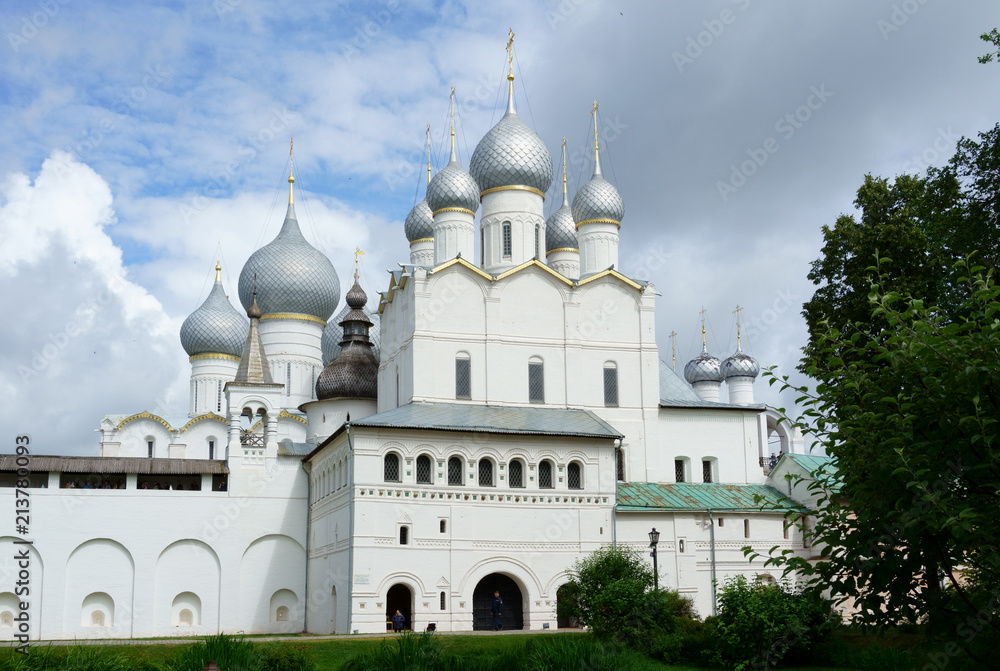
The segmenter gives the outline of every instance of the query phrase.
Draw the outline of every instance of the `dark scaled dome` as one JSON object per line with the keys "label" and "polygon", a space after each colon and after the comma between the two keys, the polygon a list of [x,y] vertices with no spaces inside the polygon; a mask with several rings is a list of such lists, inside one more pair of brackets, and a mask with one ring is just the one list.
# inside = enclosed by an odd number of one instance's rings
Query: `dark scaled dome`
{"label": "dark scaled dome", "polygon": [[378,362],[374,356],[368,332],[373,325],[364,312],[367,296],[360,286],[355,275],[355,282],[346,297],[348,312],[340,322],[343,338],[340,343],[340,354],[322,370],[316,382],[316,395],[319,400],[347,398],[377,399]]}
{"label": "dark scaled dome", "polygon": [[252,254],[242,269],[239,281],[239,296],[244,307],[249,309],[253,299],[255,276],[259,307],[264,314],[297,314],[308,315],[326,321],[335,309],[340,297],[340,282],[333,265],[325,255],[307,242],[300,231],[293,206],[290,202],[281,231],[274,240]]}
{"label": "dark scaled dome", "polygon": [[[341,342],[344,338],[344,332],[341,323],[352,310],[349,305],[345,305],[335,316],[330,319],[322,334],[321,345],[323,360],[324,364],[328,364],[337,358],[341,351]],[[369,339],[372,345],[372,352],[375,357],[376,361],[380,361],[380,315],[366,306],[361,309],[372,324],[369,330]]]}
{"label": "dark scaled dome", "polygon": [[[181,344],[189,356],[204,354],[222,354],[240,358],[249,327],[248,320],[231,305],[222,286],[221,280],[218,276],[206,300],[183,322],[180,331]],[[222,267],[217,266],[217,276]]]}
{"label": "dark scaled dome", "polygon": [[412,243],[416,240],[433,238],[433,220],[432,211],[426,198],[415,205],[407,216],[404,223],[404,231],[407,238],[408,242]]}
{"label": "dark scaled dome", "polygon": [[549,189],[553,178],[553,162],[547,147],[538,135],[518,117],[510,105],[507,112],[500,120],[479,142],[473,154],[470,164],[470,173],[482,191],[500,187],[515,186],[527,186],[544,193]]}
{"label": "dark scaled dome", "polygon": [[721,369],[721,361],[707,352],[707,347],[703,342],[703,348],[701,353],[694,359],[687,363],[684,369],[684,374],[685,378],[689,383],[693,384],[697,382],[709,381],[721,383],[724,379]]}

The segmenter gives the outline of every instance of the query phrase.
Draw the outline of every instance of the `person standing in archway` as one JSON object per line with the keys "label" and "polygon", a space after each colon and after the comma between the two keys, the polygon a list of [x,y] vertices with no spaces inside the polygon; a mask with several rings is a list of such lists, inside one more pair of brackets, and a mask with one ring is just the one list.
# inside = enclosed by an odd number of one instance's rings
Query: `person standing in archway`
{"label": "person standing in archway", "polygon": [[403,629],[405,621],[405,617],[398,608],[392,617],[393,629],[395,633],[401,633]]}
{"label": "person standing in archway", "polygon": [[493,615],[494,625],[494,631],[502,630],[503,625],[501,620],[503,607],[503,603],[498,590],[495,590],[491,608],[491,614]]}

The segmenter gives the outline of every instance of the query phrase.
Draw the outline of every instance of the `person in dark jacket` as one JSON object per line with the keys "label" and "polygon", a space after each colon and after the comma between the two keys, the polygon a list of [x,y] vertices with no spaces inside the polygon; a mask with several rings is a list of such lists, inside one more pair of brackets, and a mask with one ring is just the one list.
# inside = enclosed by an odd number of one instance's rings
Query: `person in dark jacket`
{"label": "person in dark jacket", "polygon": [[405,621],[405,617],[398,608],[395,614],[391,618],[393,625],[393,629],[395,633],[401,633],[404,627]]}
{"label": "person in dark jacket", "polygon": [[502,622],[501,620],[503,607],[503,603],[498,590],[494,592],[494,596],[491,608],[491,614],[493,615],[494,625],[494,631],[498,631],[502,629]]}

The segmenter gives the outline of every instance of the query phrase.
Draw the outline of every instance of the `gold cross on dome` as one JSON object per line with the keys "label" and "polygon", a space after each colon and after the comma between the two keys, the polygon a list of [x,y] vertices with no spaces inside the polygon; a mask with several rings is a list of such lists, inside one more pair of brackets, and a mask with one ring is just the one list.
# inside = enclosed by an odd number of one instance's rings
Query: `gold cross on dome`
{"label": "gold cross on dome", "polygon": [[358,271],[359,263],[359,256],[366,254],[358,246],[354,254],[355,256],[355,270],[354,277],[357,282],[359,275]]}

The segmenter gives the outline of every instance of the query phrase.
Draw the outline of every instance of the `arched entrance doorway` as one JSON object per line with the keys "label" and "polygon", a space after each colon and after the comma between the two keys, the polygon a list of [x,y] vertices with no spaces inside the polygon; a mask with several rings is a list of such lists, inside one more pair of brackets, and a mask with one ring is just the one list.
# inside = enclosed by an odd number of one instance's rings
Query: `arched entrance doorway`
{"label": "arched entrance doorway", "polygon": [[335,586],[333,586],[331,594],[331,610],[330,633],[337,633],[337,591]]}
{"label": "arched entrance doorway", "polygon": [[474,590],[473,599],[473,630],[493,630],[493,619],[491,609],[495,591],[499,591],[503,604],[502,622],[504,630],[518,630],[523,629],[523,597],[520,589],[514,580],[508,576],[498,573],[492,573],[481,579]]}
{"label": "arched entrance doorway", "polygon": [[557,627],[561,629],[566,628],[579,628],[579,623],[575,616],[579,593],[579,589],[576,583],[567,583],[558,588],[557,593]]}
{"label": "arched entrance doorway", "polygon": [[386,602],[386,614],[387,630],[392,630],[391,619],[398,608],[405,617],[404,629],[412,630],[412,592],[405,584],[395,584],[388,590]]}

